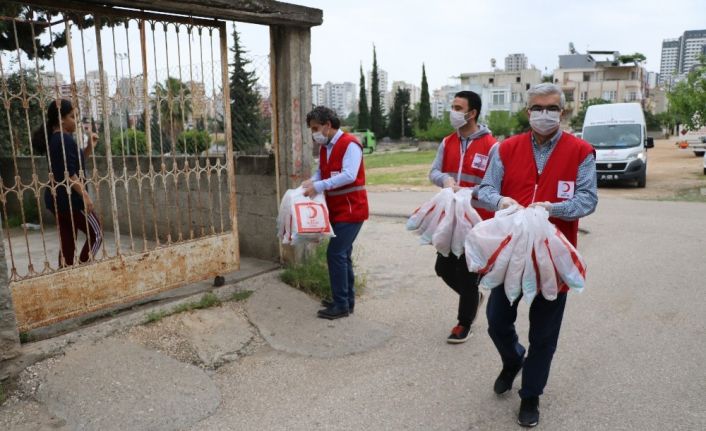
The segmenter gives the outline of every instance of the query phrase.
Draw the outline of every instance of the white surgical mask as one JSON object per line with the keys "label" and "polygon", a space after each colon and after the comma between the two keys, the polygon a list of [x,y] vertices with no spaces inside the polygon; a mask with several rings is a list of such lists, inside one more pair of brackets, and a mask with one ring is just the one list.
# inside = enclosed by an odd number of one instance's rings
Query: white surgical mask
{"label": "white surgical mask", "polygon": [[321,132],[317,131],[312,134],[312,137],[315,143],[322,145],[326,145],[328,142],[328,137]]}
{"label": "white surgical mask", "polygon": [[450,111],[449,119],[451,124],[454,129],[458,129],[462,127],[467,124],[467,121],[465,117],[465,113],[457,111]]}
{"label": "white surgical mask", "polygon": [[560,122],[560,112],[553,112],[544,110],[546,111],[531,111],[529,121],[531,128],[537,133],[541,135],[547,135],[558,129]]}

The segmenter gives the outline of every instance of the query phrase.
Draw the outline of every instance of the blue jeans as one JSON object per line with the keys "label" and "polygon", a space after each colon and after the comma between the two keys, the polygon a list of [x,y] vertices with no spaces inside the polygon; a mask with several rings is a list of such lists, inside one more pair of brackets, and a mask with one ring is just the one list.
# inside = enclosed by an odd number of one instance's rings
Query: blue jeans
{"label": "blue jeans", "polygon": [[[529,350],[522,369],[522,386],[519,392],[521,398],[541,396],[548,379],[551,363],[557,344],[566,301],[566,293],[560,293],[554,301],[546,300],[539,292],[530,306],[529,319]],[[524,347],[519,343],[514,324],[517,316],[517,307],[521,297],[517,299],[514,303],[510,304],[505,294],[503,284],[491,290],[486,311],[489,326],[488,332],[500,355],[504,366],[511,367],[516,367],[521,364],[526,351]]]}
{"label": "blue jeans", "polygon": [[355,292],[354,288],[355,280],[352,259],[352,254],[353,244],[361,228],[363,223],[352,223],[340,222],[331,224],[335,235],[330,241],[327,250],[327,260],[332,293],[332,300],[336,308],[341,309],[348,310],[354,306],[355,300]]}

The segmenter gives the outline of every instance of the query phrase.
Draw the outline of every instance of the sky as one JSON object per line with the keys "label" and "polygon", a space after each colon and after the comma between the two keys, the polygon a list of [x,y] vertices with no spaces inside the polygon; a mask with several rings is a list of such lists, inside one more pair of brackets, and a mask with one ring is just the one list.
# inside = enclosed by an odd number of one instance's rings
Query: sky
{"label": "sky", "polygon": [[[351,81],[358,84],[360,63],[365,72],[372,67],[372,45],[376,47],[379,67],[387,71],[389,81],[402,80],[420,85],[422,62],[425,66],[431,90],[454,82],[450,77],[469,72],[491,71],[490,58],[496,58],[498,67],[503,68],[506,54],[521,52],[527,55],[529,63],[548,73],[558,66],[558,55],[567,54],[570,41],[580,53],[589,50],[616,50],[624,54],[640,52],[647,56],[646,69],[659,72],[662,39],[679,37],[685,30],[706,29],[706,0],[592,0],[588,1],[570,0],[439,0],[435,1],[421,0],[294,0],[289,2],[323,10],[323,25],[312,28],[312,81],[316,83]],[[266,54],[269,48],[267,28],[251,25],[239,25],[244,45],[253,53]]]}
{"label": "sky", "polygon": [[[388,91],[392,81],[401,80],[420,86],[422,64],[425,64],[430,90],[457,82],[452,78],[462,73],[491,71],[491,58],[496,59],[498,68],[504,67],[504,58],[511,53],[525,53],[530,64],[548,74],[558,66],[558,55],[568,53],[570,41],[580,53],[589,50],[617,50],[624,54],[640,52],[647,56],[646,67],[649,71],[659,71],[662,39],[679,37],[685,30],[706,29],[706,0],[592,0],[588,1],[570,0],[435,0],[291,0],[294,4],[323,9],[323,24],[312,28],[312,82],[317,83],[350,81],[358,85],[360,64],[366,73],[372,66],[372,47],[376,47],[379,67],[388,72]],[[134,20],[127,37],[124,28],[104,29],[104,66],[111,76],[126,76],[130,66],[140,69],[139,36]],[[164,80],[168,74],[175,77],[179,56],[184,64],[198,64],[199,53],[196,39],[192,37],[193,62],[189,62],[185,32],[181,32],[182,50],[178,55],[175,34],[170,26],[169,45],[164,47],[164,34],[156,33],[157,51],[151,44],[151,33],[148,37],[148,63],[151,79]],[[237,23],[242,44],[262,85],[269,86],[269,31],[267,26]],[[95,32],[85,31],[85,55],[76,54],[77,80],[83,76],[82,60],[86,59],[86,71],[97,69]],[[55,63],[44,62],[45,71],[58,70],[68,79],[68,56],[64,48],[55,56]],[[14,52],[0,52],[3,69],[14,67],[9,61],[17,57]],[[75,29],[73,35],[76,51],[81,51],[80,34]],[[132,61],[116,60],[117,54],[128,55]],[[182,70],[184,81],[191,71],[185,66]],[[205,65],[206,75],[213,73],[210,63]],[[218,62],[218,37],[213,42]],[[205,62],[209,60],[208,50],[204,44]],[[166,65],[166,56],[170,59],[169,70]],[[219,70],[215,67],[216,84]]]}

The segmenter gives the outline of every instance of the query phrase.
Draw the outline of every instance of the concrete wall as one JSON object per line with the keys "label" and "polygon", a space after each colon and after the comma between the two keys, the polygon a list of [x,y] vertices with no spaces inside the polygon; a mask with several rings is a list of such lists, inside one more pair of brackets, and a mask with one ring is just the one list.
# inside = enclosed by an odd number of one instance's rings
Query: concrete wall
{"label": "concrete wall", "polygon": [[[11,292],[9,287],[6,260],[5,259],[4,244],[0,240],[0,381],[6,377],[4,362],[15,357],[19,354],[20,343],[16,324],[15,313],[12,304]],[[0,226],[0,234],[2,234],[2,229]]]}
{"label": "concrete wall", "polygon": [[[170,235],[172,240],[196,238],[210,234],[212,227],[216,233],[231,229],[228,215],[229,197],[224,159],[220,159],[221,168],[215,168],[218,158],[192,157],[165,158],[164,176],[159,158],[152,158],[152,166],[155,171],[154,184],[149,180],[150,158],[142,157],[114,158],[116,217],[113,213],[111,186],[107,178],[107,160],[103,157],[96,157],[96,173],[99,177],[92,186],[92,196],[105,232],[114,232],[116,219],[120,235],[129,235],[131,229],[133,238],[164,242]],[[238,156],[236,160],[236,202],[238,210],[238,225],[241,255],[270,260],[279,260],[279,249],[275,235],[278,204],[276,193],[274,156]],[[11,158],[0,158],[0,171],[5,188],[15,186],[15,169]],[[32,177],[32,157],[22,157],[17,159],[17,167],[23,184],[30,184]],[[39,179],[46,182],[48,169],[46,159],[36,156],[34,163]],[[19,201],[16,194],[12,193],[8,196],[8,214],[19,214]],[[43,209],[44,224],[53,224],[54,220],[50,213]],[[204,168],[211,165],[210,185],[207,172],[194,172],[195,167]],[[24,196],[25,202],[36,199],[34,192],[28,189]],[[89,175],[93,175],[93,162],[89,160]],[[43,191],[40,190],[40,204],[43,208]],[[127,248],[131,244],[122,242],[121,248]],[[141,178],[130,178],[139,171]],[[184,173],[187,162],[190,172]],[[179,173],[173,176],[169,171]]]}

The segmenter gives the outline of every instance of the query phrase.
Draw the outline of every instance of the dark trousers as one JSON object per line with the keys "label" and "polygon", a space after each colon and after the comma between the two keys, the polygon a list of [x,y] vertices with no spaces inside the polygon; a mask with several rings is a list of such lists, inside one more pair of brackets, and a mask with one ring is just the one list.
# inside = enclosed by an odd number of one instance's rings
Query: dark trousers
{"label": "dark trousers", "polygon": [[349,309],[354,307],[355,299],[355,292],[354,288],[355,282],[352,259],[352,254],[353,244],[361,228],[363,223],[350,223],[340,222],[332,224],[335,237],[331,238],[327,250],[327,261],[332,293],[332,300],[335,306],[340,309]]}
{"label": "dark trousers", "polygon": [[59,267],[70,266],[74,264],[74,256],[76,248],[76,237],[79,231],[86,235],[86,240],[79,254],[79,263],[83,263],[89,261],[89,256],[96,256],[102,244],[102,229],[98,218],[94,212],[90,212],[87,216],[83,210],[74,210],[73,212],[67,211],[59,211],[57,216],[60,239]]}
{"label": "dark trousers", "polygon": [[479,298],[478,291],[478,274],[469,272],[464,255],[459,258],[452,254],[446,257],[438,253],[435,268],[436,274],[443,279],[446,284],[459,294],[458,317],[459,324],[466,327],[470,327],[476,316]]}
{"label": "dark trousers", "polygon": [[[522,373],[522,386],[519,392],[521,398],[541,396],[548,379],[552,359],[556,348],[566,301],[566,293],[560,293],[555,301],[546,300],[541,294],[537,295],[530,306],[529,319],[529,350],[524,362]],[[519,343],[514,324],[517,316],[517,307],[521,297],[511,304],[506,297],[502,284],[491,291],[486,311],[489,326],[488,332],[500,355],[504,366],[516,367],[521,364],[526,351],[524,347]]]}

